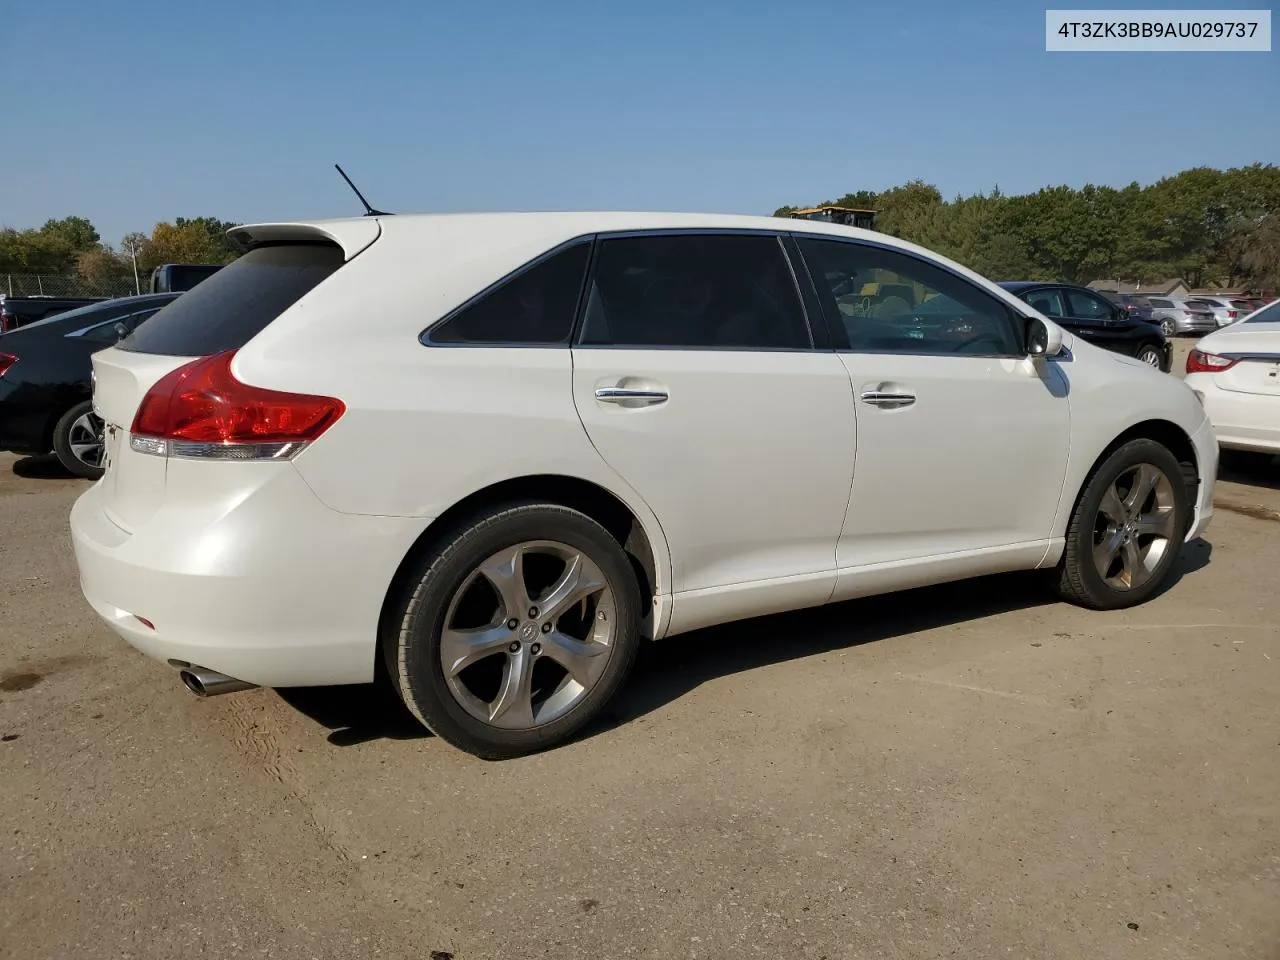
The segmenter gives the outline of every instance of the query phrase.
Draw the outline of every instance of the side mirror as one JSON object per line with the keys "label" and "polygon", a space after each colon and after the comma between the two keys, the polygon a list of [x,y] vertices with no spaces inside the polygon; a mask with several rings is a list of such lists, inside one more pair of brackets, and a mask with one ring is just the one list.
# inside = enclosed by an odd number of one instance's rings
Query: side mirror
{"label": "side mirror", "polygon": [[1025,321],[1025,342],[1028,355],[1034,357],[1053,357],[1061,353],[1062,347],[1062,330],[1055,325],[1048,324],[1036,317],[1027,317]]}
{"label": "side mirror", "polygon": [[114,325],[114,330],[117,340],[123,339],[129,332],[126,326],[121,322],[117,321]]}

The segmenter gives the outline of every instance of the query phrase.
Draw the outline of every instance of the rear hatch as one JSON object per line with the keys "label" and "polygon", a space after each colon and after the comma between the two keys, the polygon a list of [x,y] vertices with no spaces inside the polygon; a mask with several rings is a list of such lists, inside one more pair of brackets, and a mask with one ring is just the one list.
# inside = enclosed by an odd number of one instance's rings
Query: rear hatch
{"label": "rear hatch", "polygon": [[1234,365],[1213,376],[1220,389],[1236,392],[1280,397],[1280,323],[1250,324],[1235,324],[1213,337],[1211,344],[1205,344],[1203,348],[1212,353],[1230,358],[1239,358]]}
{"label": "rear hatch", "polygon": [[236,232],[264,246],[257,246],[165,307],[114,347],[93,354],[94,407],[106,424],[106,469],[101,483],[104,507],[110,520],[129,533],[153,515],[163,500],[169,463],[168,457],[132,448],[128,433],[144,396],[161,378],[196,359],[241,348],[289,308],[376,239],[379,229],[375,219],[308,224],[274,224],[237,228]]}

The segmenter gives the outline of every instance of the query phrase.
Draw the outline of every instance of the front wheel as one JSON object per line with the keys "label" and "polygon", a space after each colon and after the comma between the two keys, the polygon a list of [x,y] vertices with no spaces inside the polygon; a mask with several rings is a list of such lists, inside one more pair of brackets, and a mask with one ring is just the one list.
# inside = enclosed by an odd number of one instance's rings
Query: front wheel
{"label": "front wheel", "polygon": [[91,401],[84,401],[71,408],[58,420],[53,432],[53,444],[54,452],[62,466],[69,472],[80,478],[95,480],[103,476],[104,442],[104,422],[94,413]]}
{"label": "front wheel", "polygon": [[1169,319],[1163,319],[1160,325],[1163,333],[1166,338],[1171,338],[1175,336],[1176,332],[1176,327],[1173,321]]}
{"label": "front wheel", "polygon": [[1054,585],[1061,598],[1091,609],[1105,610],[1125,608],[1142,603],[1163,587],[1172,572],[1185,538],[1191,507],[1181,465],[1165,446],[1148,439],[1136,439],[1118,448],[1095,470],[1083,489],[1069,523],[1063,557],[1054,573]]}
{"label": "front wheel", "polygon": [[1145,344],[1139,350],[1136,356],[1138,360],[1156,369],[1161,369],[1163,360],[1162,352],[1155,344]]}
{"label": "front wheel", "polygon": [[486,759],[503,759],[537,751],[566,741],[594,717],[624,683],[639,647],[641,602],[637,578],[622,547],[602,526],[578,511],[547,503],[515,504],[480,517],[428,554],[410,579],[404,600],[383,641],[389,671],[406,705],[425,726],[456,747]]}

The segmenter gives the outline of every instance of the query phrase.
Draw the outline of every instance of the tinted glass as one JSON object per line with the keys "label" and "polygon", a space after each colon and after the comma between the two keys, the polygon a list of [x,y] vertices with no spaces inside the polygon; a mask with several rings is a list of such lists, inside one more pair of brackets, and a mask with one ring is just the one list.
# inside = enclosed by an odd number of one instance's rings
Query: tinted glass
{"label": "tinted glass", "polygon": [[1269,306],[1262,309],[1247,319],[1246,323],[1280,323],[1280,301],[1276,301]]}
{"label": "tinted glass", "polygon": [[605,239],[600,245],[593,284],[590,290],[582,340],[583,344],[726,349],[808,349],[812,342],[792,276],[777,238],[769,236],[722,236],[685,235]]}
{"label": "tinted glass", "polygon": [[861,352],[1018,356],[1022,351],[1012,312],[1003,302],[962,277],[908,254],[855,243],[798,238],[838,346]]}
{"label": "tinted glass", "polygon": [[113,344],[117,342],[117,335],[116,328],[117,324],[123,324],[127,333],[132,331],[143,321],[154,315],[160,308],[156,307],[155,309],[139,312],[103,323],[84,331],[80,336],[87,340],[104,343]]}
{"label": "tinted glass", "polygon": [[1173,305],[1171,301],[1162,299],[1151,298],[1149,302],[1152,307],[1161,308],[1171,308]]}
{"label": "tinted glass", "polygon": [[1066,290],[1070,316],[1091,319],[1104,320],[1114,317],[1115,307],[1105,299],[1075,290]]}
{"label": "tinted glass", "polygon": [[139,353],[199,357],[242,347],[291,305],[343,265],[343,253],[337,246],[318,244],[265,247],[252,250],[185,293],[119,343],[118,348]]}
{"label": "tinted glass", "polygon": [[567,344],[570,337],[590,251],[589,243],[576,244],[535,263],[499,284],[430,330],[429,341],[439,343],[450,343],[542,345]]}
{"label": "tinted glass", "polygon": [[1058,318],[1068,316],[1067,311],[1060,291],[1051,289],[1045,290],[1036,290],[1021,295],[1021,299],[1025,300],[1042,315],[1052,318]]}

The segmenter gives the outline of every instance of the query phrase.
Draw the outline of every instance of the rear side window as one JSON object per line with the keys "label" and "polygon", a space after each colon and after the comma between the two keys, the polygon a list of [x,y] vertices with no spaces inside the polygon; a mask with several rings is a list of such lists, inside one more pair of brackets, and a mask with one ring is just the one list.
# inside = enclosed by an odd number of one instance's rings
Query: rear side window
{"label": "rear side window", "polygon": [[584,345],[765,350],[811,348],[812,341],[795,284],[776,236],[726,235],[674,235],[604,239],[600,244],[594,278],[587,305],[582,341]]}
{"label": "rear side window", "polygon": [[1173,305],[1171,301],[1153,298],[1148,301],[1152,307],[1161,308],[1171,308]]}
{"label": "rear side window", "polygon": [[121,350],[160,355],[200,357],[242,347],[295,302],[342,266],[344,259],[343,251],[331,244],[269,246],[253,249],[176,299],[117,345]]}
{"label": "rear side window", "polygon": [[590,244],[584,240],[536,261],[483,293],[429,330],[425,339],[429,342],[443,344],[503,344],[516,346],[567,345],[572,331],[590,250]]}

